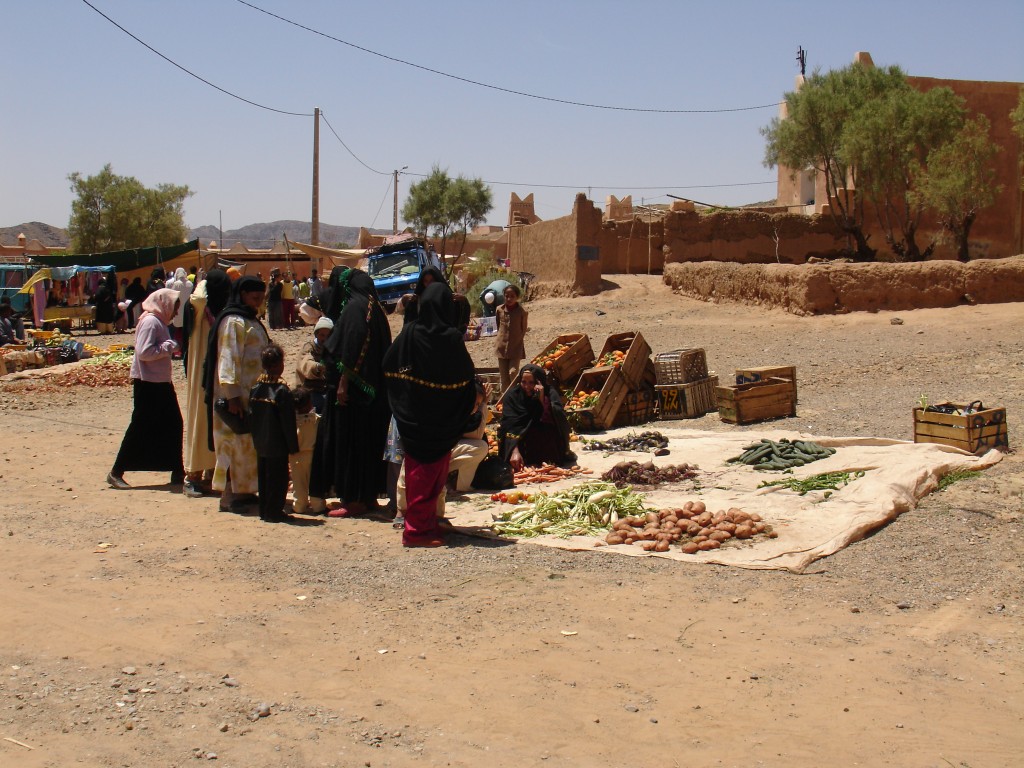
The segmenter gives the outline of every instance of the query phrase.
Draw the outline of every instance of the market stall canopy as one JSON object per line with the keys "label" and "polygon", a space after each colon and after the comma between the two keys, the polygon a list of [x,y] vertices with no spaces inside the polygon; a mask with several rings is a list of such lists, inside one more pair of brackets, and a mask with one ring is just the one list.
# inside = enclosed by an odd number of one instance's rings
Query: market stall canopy
{"label": "market stall canopy", "polygon": [[364,268],[366,264],[365,249],[336,249],[315,245],[295,242],[290,244],[312,258],[328,259],[334,266],[346,266],[354,268]]}
{"label": "market stall canopy", "polygon": [[109,272],[115,269],[112,265],[84,266],[79,265],[70,265],[50,268],[43,268],[34,273],[18,292],[20,294],[28,294],[38,281],[51,280],[63,281],[70,280],[77,272]]}
{"label": "market stall canopy", "polygon": [[149,267],[164,266],[171,260],[182,258],[198,258],[200,253],[199,241],[198,239],[172,246],[157,246],[99,253],[60,255],[32,255],[32,261],[50,267],[96,267],[103,266],[108,270],[112,268],[119,273],[132,271]]}

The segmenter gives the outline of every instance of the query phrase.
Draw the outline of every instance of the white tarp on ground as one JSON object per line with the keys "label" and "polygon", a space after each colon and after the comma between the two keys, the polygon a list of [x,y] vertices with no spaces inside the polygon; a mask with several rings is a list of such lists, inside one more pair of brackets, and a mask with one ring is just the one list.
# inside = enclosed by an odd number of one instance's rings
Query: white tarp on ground
{"label": "white tarp on ground", "polygon": [[[713,563],[755,569],[776,569],[802,573],[811,562],[834,553],[894,519],[898,514],[913,508],[923,496],[935,489],[941,476],[956,470],[979,470],[997,463],[1003,455],[994,449],[979,458],[954,448],[933,444],[917,444],[880,438],[841,437],[828,438],[783,431],[735,432],[709,432],[653,426],[670,440],[670,455],[654,458],[651,453],[605,453],[580,450],[581,444],[574,444],[581,466],[595,470],[593,475],[534,486],[522,486],[519,490],[554,491],[595,478],[621,460],[653,461],[658,465],[685,463],[700,466],[699,491],[689,482],[661,487],[646,494],[649,508],[675,508],[690,500],[702,500],[711,511],[733,507],[760,514],[778,533],[777,539],[731,540],[722,549],[684,556],[676,546],[668,553],[645,552],[636,545],[598,546],[598,539],[587,537],[560,538],[545,536],[520,541],[573,550],[591,550],[602,553],[662,557],[690,563]],[[763,438],[810,440],[838,451],[831,457],[794,469],[792,475],[755,470],[745,465],[726,464],[726,460],[741,453],[744,447]],[[866,474],[824,499],[821,491],[801,496],[790,490],[756,487],[763,481],[792,476],[802,478],[821,473],[864,470]],[[488,495],[472,494],[462,501],[448,501],[447,513],[454,525],[480,533],[505,505],[491,502]],[[612,430],[600,439],[653,428],[649,426]]]}

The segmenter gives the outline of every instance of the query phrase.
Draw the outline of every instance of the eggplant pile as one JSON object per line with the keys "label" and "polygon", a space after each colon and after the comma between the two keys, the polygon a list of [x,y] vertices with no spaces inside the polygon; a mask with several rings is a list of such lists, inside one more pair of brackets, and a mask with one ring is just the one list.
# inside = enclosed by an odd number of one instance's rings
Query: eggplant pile
{"label": "eggplant pile", "polygon": [[584,450],[615,452],[625,452],[629,451],[644,452],[653,452],[657,455],[668,455],[669,439],[657,431],[646,431],[641,433],[631,433],[627,436],[611,438],[603,441],[589,440],[583,446]]}

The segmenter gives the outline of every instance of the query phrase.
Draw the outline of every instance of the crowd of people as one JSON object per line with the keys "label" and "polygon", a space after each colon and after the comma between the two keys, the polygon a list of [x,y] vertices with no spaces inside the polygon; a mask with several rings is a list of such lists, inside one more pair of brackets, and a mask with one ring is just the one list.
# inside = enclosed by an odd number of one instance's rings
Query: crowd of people
{"label": "crowd of people", "polygon": [[[125,471],[166,471],[189,498],[218,495],[221,512],[256,512],[267,522],[296,521],[293,515],[364,516],[393,522],[407,547],[441,547],[450,528],[444,515],[447,496],[471,491],[489,447],[485,437],[490,391],[477,376],[464,340],[471,313],[465,297],[453,293],[440,269],[424,270],[414,293],[403,298],[403,325],[395,338],[370,276],[357,268],[335,267],[324,287],[313,272],[306,291],[284,294],[288,279],[272,273],[271,281],[214,269],[193,284],[184,270],[143,299],[136,325],[132,417],[107,481],[115,489],[128,489]],[[539,366],[522,367],[527,319],[517,286],[508,286],[499,309],[496,353],[509,384],[504,390],[497,462],[513,467],[570,461],[568,424],[559,393]],[[261,315],[290,324],[296,296],[317,308],[311,335],[295,361],[286,361],[284,349],[272,341]],[[172,383],[172,359],[184,357],[187,391],[183,418]],[[279,285],[280,308],[271,293]]]}

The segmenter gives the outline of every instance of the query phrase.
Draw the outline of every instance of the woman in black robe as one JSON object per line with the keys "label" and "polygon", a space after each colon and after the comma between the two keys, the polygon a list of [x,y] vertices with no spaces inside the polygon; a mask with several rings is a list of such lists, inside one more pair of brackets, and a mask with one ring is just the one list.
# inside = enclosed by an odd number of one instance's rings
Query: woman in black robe
{"label": "woman in black robe", "polygon": [[323,498],[337,495],[344,505],[330,512],[333,517],[355,516],[377,511],[377,499],[386,489],[385,441],[391,415],[384,387],[382,361],[392,341],[386,313],[380,304],[372,279],[364,271],[338,266],[330,274],[325,314],[335,324],[324,348],[324,361],[327,383],[328,405],[319,423],[310,482],[310,495]]}
{"label": "woman in black robe", "polygon": [[463,340],[463,334],[456,326],[456,309],[451,290],[443,281],[429,285],[419,297],[416,318],[405,325],[383,361],[389,397],[404,452],[407,503],[404,522],[403,545],[408,547],[439,546],[444,543],[437,521],[437,500],[446,482],[451,451],[465,430],[464,426],[475,406],[476,392],[474,365]]}
{"label": "woman in black robe", "polygon": [[522,368],[517,380],[503,400],[503,410],[499,431],[499,453],[517,472],[524,466],[538,466],[545,463],[562,464],[570,457],[569,446],[570,429],[560,394],[554,386],[549,385],[545,371],[539,366],[528,364]]}
{"label": "woman in black robe", "polygon": [[404,310],[404,320],[403,324],[407,324],[411,322],[416,318],[417,312],[417,305],[419,300],[426,288],[435,283],[439,283],[447,285],[447,281],[439,268],[431,266],[421,271],[414,292],[407,301],[403,302]]}

